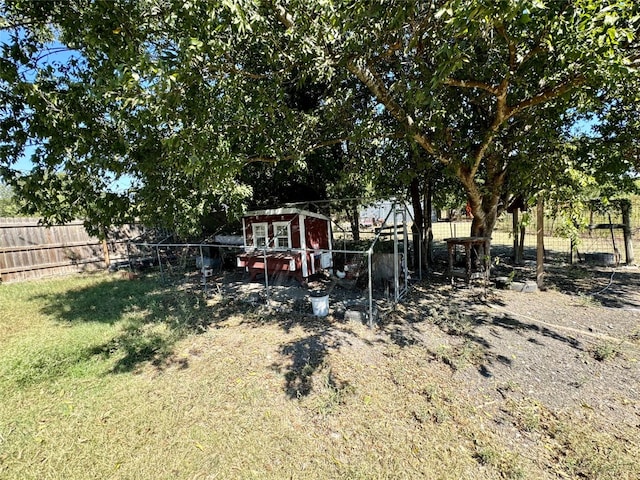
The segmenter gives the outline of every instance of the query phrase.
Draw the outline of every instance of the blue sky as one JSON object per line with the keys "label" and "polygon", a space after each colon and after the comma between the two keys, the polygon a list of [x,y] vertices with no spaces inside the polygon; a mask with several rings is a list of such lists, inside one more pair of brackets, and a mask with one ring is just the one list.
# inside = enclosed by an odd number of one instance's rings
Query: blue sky
{"label": "blue sky", "polygon": [[[71,58],[82,58],[81,53],[76,50],[71,50],[67,48],[62,44],[58,42],[52,42],[42,53],[38,63],[38,67],[44,67],[48,65],[55,66],[67,64]],[[14,169],[27,174],[35,166],[31,160],[37,146],[29,146],[25,148],[24,153],[13,166]],[[111,179],[111,188],[116,191],[122,191],[130,188],[134,182],[133,178],[127,175],[124,175],[116,180]],[[11,37],[9,32],[0,30],[0,45],[4,45],[11,41]],[[23,74],[27,80],[35,80],[36,70],[33,71],[24,71]]]}
{"label": "blue sky", "polygon": [[[48,47],[37,64],[41,67],[48,65],[65,64],[73,57],[80,58],[80,52],[67,49],[65,46],[57,42],[53,42]],[[15,169],[24,172],[30,171],[33,165],[30,159],[35,150],[35,147],[27,147],[24,154],[14,166]],[[0,30],[0,46],[4,46],[12,40],[9,31]],[[35,71],[26,71],[22,72],[27,80],[31,80],[35,79]]]}

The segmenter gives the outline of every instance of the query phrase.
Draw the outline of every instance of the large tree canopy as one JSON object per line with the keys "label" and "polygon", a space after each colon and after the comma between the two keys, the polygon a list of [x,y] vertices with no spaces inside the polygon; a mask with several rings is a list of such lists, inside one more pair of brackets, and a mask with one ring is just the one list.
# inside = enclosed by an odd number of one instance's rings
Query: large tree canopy
{"label": "large tree canopy", "polygon": [[[252,192],[238,174],[250,163],[303,162],[308,153],[337,145],[382,152],[397,146],[397,152],[412,152],[390,172],[387,154],[369,160],[369,171],[381,177],[399,174],[407,186],[437,163],[461,182],[474,214],[473,234],[490,234],[505,197],[524,185],[535,169],[548,178],[557,150],[577,113],[630,104],[631,96],[614,92],[638,92],[636,31],[640,27],[637,2],[629,0],[501,1],[448,0],[288,1],[200,1],[154,0],[18,2],[2,1],[4,42],[0,60],[0,163],[3,175],[32,206],[52,221],[83,215],[95,226],[135,217],[189,230],[202,213],[223,204],[232,209]],[[31,154],[35,169],[25,174],[14,171],[16,161]],[[628,127],[623,118],[617,125],[612,117],[611,128]]]}

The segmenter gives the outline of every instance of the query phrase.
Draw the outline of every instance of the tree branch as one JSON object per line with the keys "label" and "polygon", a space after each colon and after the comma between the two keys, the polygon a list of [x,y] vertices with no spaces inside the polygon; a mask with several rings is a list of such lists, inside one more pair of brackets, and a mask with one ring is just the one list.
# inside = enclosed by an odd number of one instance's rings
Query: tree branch
{"label": "tree branch", "polygon": [[290,159],[286,157],[284,158],[279,159],[274,157],[260,156],[254,156],[252,157],[248,157],[244,160],[244,164],[246,165],[254,163],[267,163],[276,164],[278,161]]}
{"label": "tree branch", "polygon": [[[295,159],[324,147],[338,144],[349,141],[353,141],[357,137],[349,136],[344,136],[315,143],[300,153],[294,153],[281,157],[273,157],[258,155],[247,157],[245,161],[246,164],[255,163],[271,163],[275,164],[279,161],[286,161]],[[403,138],[407,135],[401,132],[397,132],[370,138],[389,138],[398,139]]]}
{"label": "tree branch", "polygon": [[505,77],[496,89],[496,112],[492,124],[485,133],[482,143],[477,147],[473,155],[473,164],[470,169],[471,176],[475,175],[487,150],[500,128],[509,117],[510,110],[507,104],[507,96],[509,84],[508,77]]}
{"label": "tree branch", "polygon": [[[542,44],[542,40],[549,34],[550,30],[549,25],[546,25],[543,29],[540,34],[537,38],[532,49],[524,56],[522,61],[517,65],[516,70],[518,70],[527,62],[538,54],[546,50]],[[557,18],[562,16],[567,12],[571,5],[571,2],[565,2],[560,9],[556,14]]]}
{"label": "tree branch", "polygon": [[508,119],[518,114],[524,110],[558,97],[572,90],[585,82],[585,78],[581,76],[577,76],[554,87],[546,90],[510,108],[508,114]]}
{"label": "tree branch", "polygon": [[537,46],[533,48],[527,53],[516,67],[516,71],[520,69],[523,65],[531,59],[533,58],[540,53],[544,52],[545,50],[542,46],[538,44]]}
{"label": "tree branch", "polygon": [[61,47],[57,48],[52,48],[44,50],[33,60],[37,63],[49,56],[54,55],[65,52],[77,52],[77,50],[71,48],[65,47]]}
{"label": "tree branch", "polygon": [[423,134],[417,131],[414,125],[414,120],[392,96],[383,82],[371,67],[361,60],[354,60],[352,59],[347,62],[347,69],[354,75],[373,93],[376,98],[399,123],[412,140],[413,140],[421,146],[429,153],[445,165],[450,163],[450,159],[440,153],[432,141]]}
{"label": "tree branch", "polygon": [[288,29],[292,28],[294,24],[292,15],[288,13],[286,9],[280,4],[274,6],[276,11],[279,19],[282,24]]}
{"label": "tree branch", "polygon": [[508,34],[505,27],[503,23],[498,23],[495,28],[498,33],[503,37],[507,45],[509,53],[509,72],[514,72],[516,67],[516,50],[514,42]]}
{"label": "tree branch", "polygon": [[[399,123],[411,139],[420,145],[430,154],[434,156],[437,160],[446,165],[451,163],[450,159],[439,152],[435,145],[427,136],[416,130],[413,119],[393,97],[383,82],[372,67],[366,61],[359,59],[349,59],[346,65],[347,69],[354,75],[373,93],[376,98]],[[294,27],[294,19],[282,5],[278,4],[274,6],[279,20],[285,27],[289,29]]]}
{"label": "tree branch", "polygon": [[537,38],[533,48],[530,50],[516,66],[515,70],[518,70],[531,59],[540,53],[544,52],[546,50],[542,44],[542,40],[549,32],[548,28],[545,28]]}
{"label": "tree branch", "polygon": [[224,55],[228,62],[228,72],[225,73],[231,73],[237,75],[243,76],[255,80],[259,80],[271,78],[273,74],[261,74],[253,73],[243,69],[236,67],[233,61],[228,54]]}
{"label": "tree branch", "polygon": [[473,155],[473,164],[469,167],[468,174],[472,177],[476,174],[487,150],[501,127],[506,121],[525,110],[534,106],[558,97],[571,90],[584,82],[584,77],[577,77],[552,88],[548,89],[528,99],[521,102],[512,108],[507,105],[508,79],[504,79],[498,89],[496,112],[495,116],[491,125],[485,133],[482,143],[477,146]]}
{"label": "tree branch", "polygon": [[476,88],[487,91],[493,95],[498,95],[498,87],[493,86],[483,82],[472,80],[459,80],[451,78],[444,79],[444,85],[455,87],[467,88],[471,89]]}

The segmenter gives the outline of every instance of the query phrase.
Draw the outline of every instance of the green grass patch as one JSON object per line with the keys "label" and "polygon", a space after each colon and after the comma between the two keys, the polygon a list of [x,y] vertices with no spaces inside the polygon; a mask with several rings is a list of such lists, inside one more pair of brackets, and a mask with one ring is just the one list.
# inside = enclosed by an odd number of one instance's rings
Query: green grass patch
{"label": "green grass patch", "polygon": [[609,342],[603,342],[593,347],[590,351],[594,359],[602,362],[614,359],[620,355],[620,345]]}
{"label": "green grass patch", "polygon": [[502,478],[513,480],[528,478],[523,468],[520,456],[510,451],[492,446],[480,447],[477,448],[476,456],[482,465],[489,466],[501,473]]}
{"label": "green grass patch", "polygon": [[204,330],[209,319],[203,299],[198,295],[164,286],[153,278],[130,281],[103,275],[84,276],[57,280],[7,285],[0,290],[0,304],[5,306],[0,329],[3,342],[0,352],[4,361],[0,363],[0,375],[4,384],[12,383],[20,387],[31,386],[65,377],[80,378],[107,372],[124,372],[134,370],[147,361],[160,363],[171,354],[174,344],[189,334]]}

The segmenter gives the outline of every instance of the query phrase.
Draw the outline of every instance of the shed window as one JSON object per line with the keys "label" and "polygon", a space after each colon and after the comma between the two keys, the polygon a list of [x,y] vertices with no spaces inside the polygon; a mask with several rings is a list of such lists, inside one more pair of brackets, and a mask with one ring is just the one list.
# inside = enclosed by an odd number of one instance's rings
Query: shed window
{"label": "shed window", "polygon": [[266,247],[267,243],[267,223],[254,223],[252,225],[253,243],[254,247],[260,248],[261,247]]}
{"label": "shed window", "polygon": [[290,235],[290,224],[287,222],[274,222],[274,234],[275,244],[276,248],[290,248],[291,244]]}

